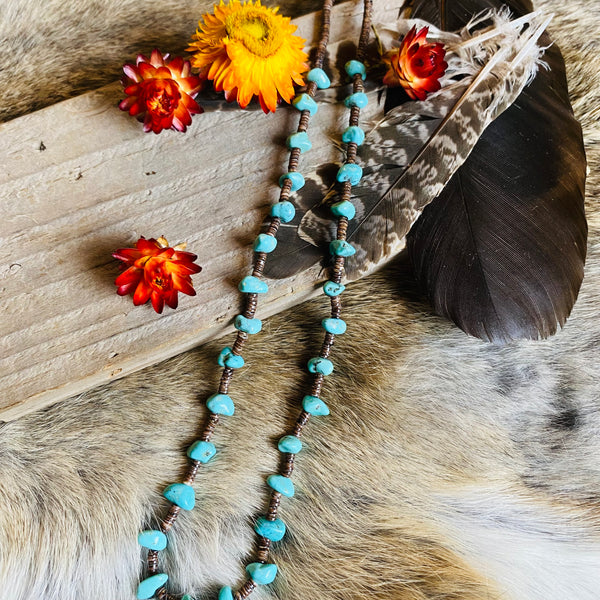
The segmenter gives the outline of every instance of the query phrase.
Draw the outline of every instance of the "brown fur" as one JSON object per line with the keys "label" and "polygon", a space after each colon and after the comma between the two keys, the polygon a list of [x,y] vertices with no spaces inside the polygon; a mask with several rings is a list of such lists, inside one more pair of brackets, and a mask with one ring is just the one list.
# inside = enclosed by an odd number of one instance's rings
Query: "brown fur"
{"label": "brown fur", "polygon": [[[589,255],[581,296],[566,327],[551,340],[495,347],[468,337],[432,313],[417,291],[402,257],[384,271],[350,286],[343,303],[349,330],[334,347],[336,370],[323,391],[333,415],[310,422],[295,473],[297,497],[283,502],[281,513],[290,531],[272,554],[281,572],[275,584],[259,591],[255,598],[351,600],[595,600],[600,589],[600,379],[598,375],[600,283],[599,138],[598,117],[600,74],[594,42],[600,37],[600,3],[545,1],[536,4],[557,14],[551,31],[565,54],[575,110],[584,127],[590,170],[588,183]],[[136,531],[155,524],[165,505],[159,493],[167,483],[179,480],[186,463],[184,449],[194,440],[206,415],[204,400],[216,387],[215,357],[226,341],[217,341],[144,371],[3,426],[0,430],[0,600],[131,600],[143,566]],[[323,297],[268,320],[263,333],[248,344],[247,367],[237,374],[231,390],[238,410],[216,433],[217,457],[198,475],[197,508],[179,519],[164,558],[174,591],[214,599],[219,586],[239,582],[254,542],[250,522],[266,508],[265,476],[277,468],[276,441],[290,426],[304,392],[306,360],[317,352],[326,305]],[[49,0],[6,0],[0,8],[9,50],[3,53],[1,113],[6,119],[115,78],[121,63],[137,51],[157,44],[179,50],[200,11],[198,3]]]}

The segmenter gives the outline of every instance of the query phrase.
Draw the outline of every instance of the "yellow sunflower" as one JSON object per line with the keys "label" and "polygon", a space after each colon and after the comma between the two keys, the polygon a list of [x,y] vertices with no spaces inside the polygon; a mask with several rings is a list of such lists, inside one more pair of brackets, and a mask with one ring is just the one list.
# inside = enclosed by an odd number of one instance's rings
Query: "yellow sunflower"
{"label": "yellow sunflower", "polygon": [[279,97],[289,103],[294,95],[294,84],[304,85],[302,74],[307,70],[307,56],[303,49],[305,41],[292,33],[298,28],[291,23],[289,18],[277,14],[277,8],[272,9],[261,5],[261,0],[244,2],[233,0],[227,4],[214,5],[214,14],[205,14],[188,50],[193,52],[192,65],[200,70],[200,76],[213,81],[216,91],[224,91],[227,101],[237,100],[243,109],[256,94],[264,111],[275,112]]}

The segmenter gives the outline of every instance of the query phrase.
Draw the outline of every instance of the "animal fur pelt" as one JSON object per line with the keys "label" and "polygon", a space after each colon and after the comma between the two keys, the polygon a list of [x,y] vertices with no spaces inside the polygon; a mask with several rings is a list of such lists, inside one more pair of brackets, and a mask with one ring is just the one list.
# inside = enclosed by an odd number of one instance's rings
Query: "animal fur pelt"
{"label": "animal fur pelt", "polygon": [[[336,370],[323,391],[333,414],[310,423],[295,474],[297,497],[283,501],[282,516],[290,531],[272,554],[281,571],[275,584],[255,593],[258,600],[597,600],[600,589],[600,318],[600,184],[599,67],[595,40],[600,39],[600,2],[542,0],[535,6],[556,14],[550,30],[565,55],[573,106],[583,126],[589,165],[587,208],[590,237],[586,274],[578,302],[565,328],[549,341],[515,343],[499,348],[469,337],[438,316],[412,286],[406,263],[399,259],[387,269],[349,286],[343,303],[349,332],[335,343]],[[194,439],[205,416],[204,399],[216,386],[215,357],[225,342],[217,341],[146,370],[0,427],[0,600],[132,600],[142,566],[137,530],[154,525],[165,506],[160,494],[165,485],[180,478],[185,464],[184,449]],[[237,416],[227,420],[214,439],[220,453],[196,480],[197,509],[182,516],[173,532],[163,568],[171,575],[173,593],[190,593],[199,599],[215,598],[218,586],[241,581],[244,561],[253,548],[252,520],[266,509],[265,477],[277,466],[276,440],[291,423],[304,390],[306,361],[318,349],[325,299],[318,299],[268,320],[245,354],[249,368],[241,371],[234,382]],[[142,48],[138,42],[150,31],[149,47],[187,32],[196,17],[186,12],[193,3],[72,0],[4,0],[1,9],[3,115],[7,118],[100,83],[97,73],[116,75],[121,62]]]}

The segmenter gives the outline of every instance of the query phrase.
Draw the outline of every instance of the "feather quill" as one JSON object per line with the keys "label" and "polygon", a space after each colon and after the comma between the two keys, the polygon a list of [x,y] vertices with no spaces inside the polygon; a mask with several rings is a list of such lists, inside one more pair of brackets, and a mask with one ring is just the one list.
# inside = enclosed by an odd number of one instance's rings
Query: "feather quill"
{"label": "feather quill", "polygon": [[[564,324],[575,302],[583,276],[587,231],[584,209],[585,158],[581,130],[569,104],[563,60],[557,46],[551,46],[543,57],[549,68],[540,71],[532,85],[525,89],[514,104],[493,123],[480,138],[473,152],[452,178],[439,197],[426,208],[408,236],[408,249],[417,277],[430,296],[436,312],[451,319],[467,333],[498,343],[520,338],[542,338],[554,334],[558,326]],[[464,1],[443,3],[434,15],[435,2],[414,2],[414,15],[457,27],[465,17]],[[492,0],[468,0],[468,10],[486,8],[497,3]],[[518,13],[530,9],[530,3],[512,0],[512,9]],[[549,47],[551,41],[545,36],[541,42]]]}
{"label": "feather quill", "polygon": [[[366,143],[359,149],[364,175],[360,185],[353,189],[357,215],[349,224],[348,237],[358,251],[347,261],[346,274],[349,280],[366,274],[381,266],[405,247],[407,232],[426,206],[439,194],[454,173],[466,159],[485,128],[514,101],[536,72],[541,51],[536,42],[545,26],[535,12],[514,26],[502,11],[474,19],[458,34],[444,32],[432,28],[432,38],[450,47],[446,57],[449,67],[441,90],[421,102],[407,102],[384,114],[384,106],[368,128]],[[266,276],[288,276],[315,262],[333,236],[333,225],[325,207],[336,200],[334,190],[329,190],[324,199],[313,194],[323,192],[315,186],[307,186],[306,190],[300,190],[297,197],[301,207],[317,206],[306,211],[296,234],[288,229],[286,238],[270,261]],[[472,31],[482,20],[493,19],[492,29],[497,29],[497,34],[470,44],[464,43],[482,34]],[[399,27],[406,31],[413,25],[412,21],[400,20]],[[309,257],[306,251],[310,245],[315,250]],[[387,31],[388,36],[398,33]]]}

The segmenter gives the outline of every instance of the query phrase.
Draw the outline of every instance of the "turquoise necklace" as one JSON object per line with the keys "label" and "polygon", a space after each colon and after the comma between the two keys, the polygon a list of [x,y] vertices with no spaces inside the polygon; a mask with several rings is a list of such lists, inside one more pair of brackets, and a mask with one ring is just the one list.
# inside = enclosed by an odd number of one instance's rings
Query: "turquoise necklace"
{"label": "turquoise necklace", "polygon": [[[324,0],[321,34],[312,69],[308,72],[306,91],[295,98],[292,105],[300,112],[299,128],[286,139],[290,154],[287,172],[280,176],[280,200],[271,208],[268,228],[257,236],[253,246],[255,257],[252,273],[242,279],[238,287],[245,297],[245,309],[233,320],[237,333],[233,345],[224,348],[218,356],[218,364],[223,368],[217,393],[209,397],[206,404],[210,414],[199,439],[188,448],[189,465],[182,482],[169,484],[162,493],[171,505],[157,529],[142,531],[138,537],[139,544],[147,549],[147,576],[138,584],[137,600],[145,600],[155,597],[161,600],[178,600],[166,591],[168,575],[159,571],[159,552],[165,549],[168,543],[167,533],[172,529],[180,512],[192,510],[195,504],[194,480],[201,466],[210,462],[217,450],[211,439],[221,419],[233,416],[235,409],[229,390],[234,372],[244,366],[243,349],[248,337],[261,332],[262,321],[255,317],[259,296],[268,292],[268,286],[262,277],[268,254],[276,248],[279,225],[293,221],[296,207],[290,202],[290,195],[304,186],[304,178],[298,170],[300,155],[312,147],[307,132],[310,118],[316,114],[318,108],[314,98],[316,91],[330,87],[330,81],[322,68],[329,38],[331,10],[334,0]],[[334,369],[330,356],[335,337],[346,332],[346,323],[341,318],[341,294],[345,288],[342,282],[345,260],[356,252],[346,240],[347,223],[355,216],[355,208],[350,201],[352,186],[357,185],[362,177],[362,168],[356,163],[357,149],[364,141],[364,132],[359,126],[360,109],[368,104],[363,84],[366,73],[363,61],[369,38],[372,0],[364,0],[364,12],[356,59],[346,63],[345,69],[353,84],[353,91],[344,101],[350,112],[349,125],[342,134],[342,140],[346,145],[346,160],[337,173],[336,179],[340,184],[340,200],[331,206],[331,211],[337,219],[336,237],[329,245],[333,260],[329,279],[323,286],[323,291],[330,298],[331,314],[321,322],[325,333],[319,356],[309,359],[307,367],[312,376],[309,393],[303,397],[301,410],[292,430],[278,441],[278,448],[282,454],[279,472],[268,477],[266,482],[271,489],[270,501],[265,515],[258,518],[254,527],[258,538],[254,561],[246,566],[247,578],[237,591],[223,586],[218,595],[218,600],[242,600],[249,597],[258,585],[272,584],[277,574],[277,565],[269,561],[271,545],[284,537],[287,528],[278,513],[282,498],[294,497],[294,484],[291,478],[296,456],[302,449],[301,435],[310,418],[329,414],[329,406],[320,398],[324,380]],[[187,593],[181,600],[193,600]]]}

